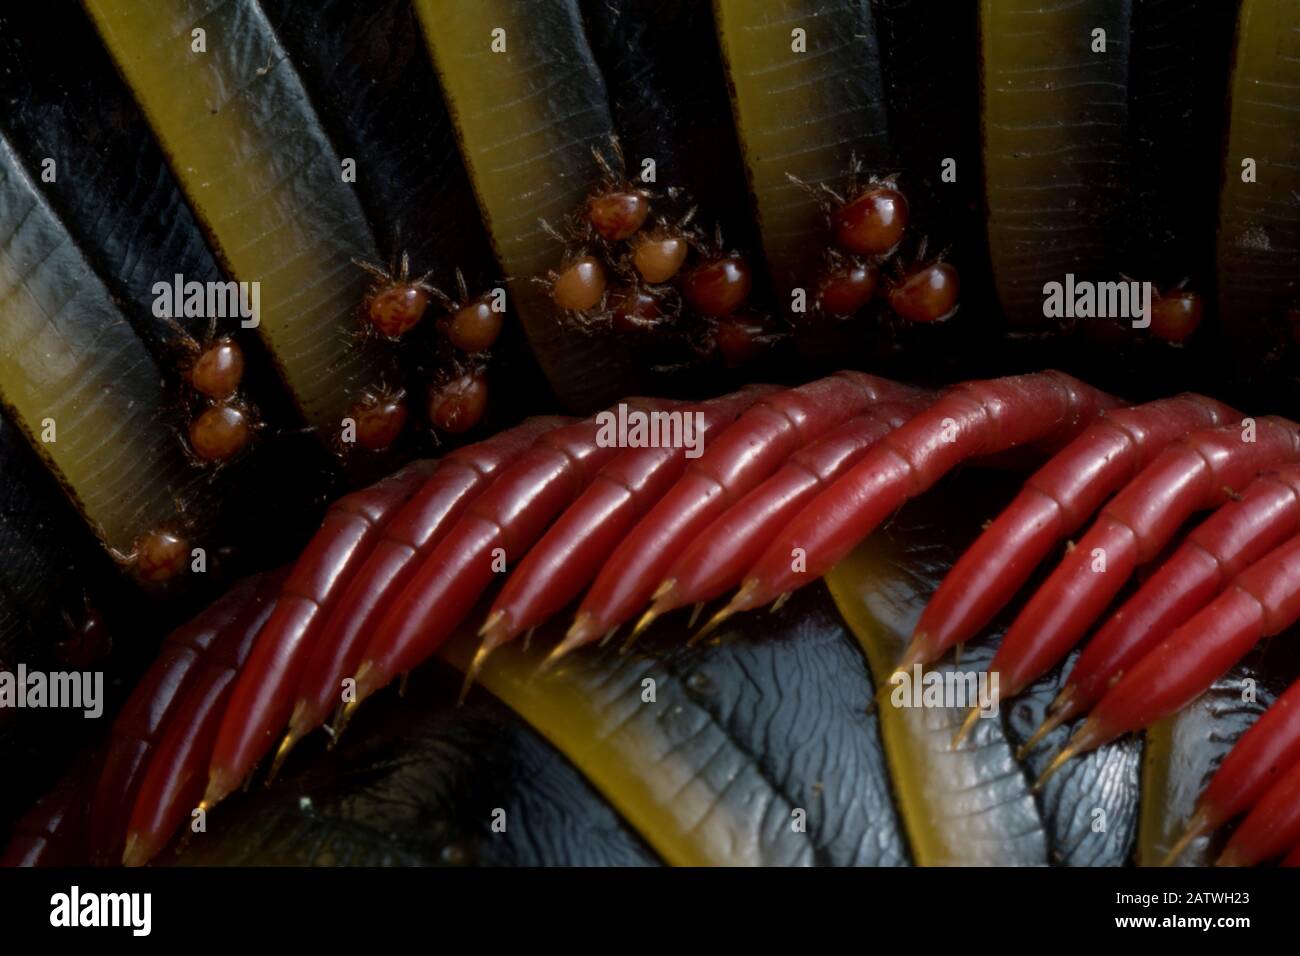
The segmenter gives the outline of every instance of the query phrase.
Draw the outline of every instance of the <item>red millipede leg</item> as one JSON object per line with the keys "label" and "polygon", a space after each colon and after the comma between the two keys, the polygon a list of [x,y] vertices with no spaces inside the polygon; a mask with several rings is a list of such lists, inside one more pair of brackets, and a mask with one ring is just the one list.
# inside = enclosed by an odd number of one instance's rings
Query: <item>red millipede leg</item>
{"label": "red millipede leg", "polygon": [[364,562],[381,527],[396,510],[418,490],[436,466],[436,461],[419,461],[369,487],[339,499],[328,510],[320,528],[306,548],[286,580],[275,610],[259,635],[248,660],[237,679],[213,749],[208,786],[202,804],[211,809],[241,783],[272,746],[288,719],[293,705],[293,695],[314,634],[349,579]]}
{"label": "red millipede leg", "polygon": [[85,865],[84,855],[89,797],[87,786],[92,780],[89,761],[82,759],[15,824],[7,846],[0,856],[0,868],[15,867],[44,867]]}
{"label": "red millipede leg", "polygon": [[739,584],[744,573],[761,554],[776,533],[821,490],[861,458],[886,435],[934,401],[928,396],[909,401],[887,402],[875,406],[792,455],[788,462],[700,532],[670,567],[653,596],[654,603],[640,620],[632,636],[642,631],[659,615],[684,606],[711,601]]}
{"label": "red millipede leg", "polygon": [[123,866],[143,866],[161,851],[203,795],[206,783],[206,771],[223,713],[236,677],[235,669],[209,665],[197,682],[192,686],[169,723],[150,761],[139,790],[128,828],[122,859]]}
{"label": "red millipede leg", "polygon": [[1022,747],[1025,753],[1055,727],[1089,709],[1124,671],[1172,631],[1211,601],[1236,574],[1300,531],[1300,466],[1290,466],[1261,476],[1248,486],[1239,499],[1226,503],[1189,535],[1186,540],[1086,644],[1051,708],[1049,717]]}
{"label": "red millipede leg", "polygon": [[1166,857],[1165,864],[1172,863],[1195,838],[1214,831],[1255,804],[1271,783],[1290,766],[1300,761],[1300,681],[1297,681],[1246,731],[1226,756],[1199,799],[1196,808],[1184,834]]}
{"label": "red millipede leg", "polygon": [[1300,843],[1297,843],[1287,856],[1281,861],[1280,866],[1290,868],[1300,867]]}
{"label": "red millipede leg", "polygon": [[1283,855],[1300,841],[1300,763],[1297,763],[1279,778],[1264,794],[1233,833],[1215,864],[1219,866],[1251,866]]}
{"label": "red millipede leg", "polygon": [[615,551],[581,603],[571,628],[544,665],[548,666],[573,649],[600,638],[644,609],[675,556],[715,517],[776,470],[796,450],[879,402],[912,398],[920,393],[917,389],[858,373],[841,373],[762,399],[724,432],[635,527]]}
{"label": "red millipede leg", "polygon": [[255,598],[247,603],[241,616],[220,631],[206,649],[169,712],[166,721],[158,726],[156,741],[142,761],[140,778],[128,819],[117,833],[116,842],[124,842],[120,860],[128,866],[143,865],[160,850],[203,793],[208,762],[230,686],[262,629],[276,608],[276,595],[286,575],[283,570],[258,578]]}
{"label": "red millipede leg", "polygon": [[288,729],[275,758],[280,762],[302,736],[324,723],[332,711],[341,704],[341,681],[355,672],[371,631],[393,597],[403,588],[423,560],[503,467],[523,454],[541,436],[573,420],[550,416],[530,419],[516,427],[445,456],[434,473],[386,524],[374,548],[327,616],[303,668]]}
{"label": "red millipede leg", "polygon": [[1133,666],[1106,694],[1041,776],[1038,786],[1074,756],[1092,750],[1125,733],[1139,730],[1187,705],[1244,656],[1262,638],[1276,634],[1300,619],[1300,535],[1274,550],[1239,575],[1221,595],[1177,629]]}
{"label": "red millipede leg", "polygon": [[[690,462],[685,447],[651,447],[625,450],[604,467],[580,498],[567,508],[507,579],[480,632],[483,638],[483,655],[536,626],[568,605],[594,578],[636,521],[668,491]],[[688,409],[700,415],[699,449],[715,437],[758,400],[777,391],[773,386],[751,387]]]}
{"label": "red millipede leg", "polygon": [[951,388],[932,406],[889,435],[858,463],[805,506],[781,532],[746,575],[744,583],[728,605],[705,627],[711,627],[733,614],[766,604],[817,579],[847,554],[903,503],[929,489],[936,481],[963,460],[1077,433],[1118,401],[1069,376],[1053,371],[970,383]]}
{"label": "red millipede leg", "polygon": [[929,664],[958,644],[977,635],[1014,596],[1055,546],[1080,528],[1105,500],[1140,472],[1152,458],[1172,442],[1190,432],[1241,419],[1239,414],[1224,404],[1196,395],[1184,395],[1139,406],[1112,410],[1062,450],[1028,480],[1023,491],[978,538],[950,570],[925,607],[898,667],[908,673],[914,664]]}
{"label": "red millipede leg", "polygon": [[158,740],[215,645],[231,634],[258,630],[269,613],[288,569],[244,579],[193,619],[172,632],[163,643],[159,655],[136,686],[114,721],[98,780],[93,789],[88,827],[91,860],[98,865],[116,864],[121,858],[127,825],[146,768]]}
{"label": "red millipede leg", "polygon": [[[521,558],[559,513],[580,495],[602,467],[618,453],[618,445],[601,439],[606,427],[599,416],[547,433],[529,451],[499,475],[429,555],[388,608],[371,637],[355,677],[355,697],[342,711],[340,729],[368,696],[388,683],[399,673],[410,670],[428,658],[466,616],[500,569]],[[641,399],[628,403],[632,411],[661,412],[680,407],[678,403]],[[475,674],[471,666],[466,687]]]}
{"label": "red millipede leg", "polygon": [[[999,698],[1009,699],[1060,661],[1110,604],[1137,567],[1155,557],[1194,512],[1221,504],[1250,482],[1261,470],[1300,459],[1300,428],[1284,419],[1260,418],[1253,433],[1235,425],[1198,432],[1165,450],[1104,508],[1100,516],[1015,618],[988,667],[999,676]],[[958,744],[977,717],[969,717],[954,742]]]}

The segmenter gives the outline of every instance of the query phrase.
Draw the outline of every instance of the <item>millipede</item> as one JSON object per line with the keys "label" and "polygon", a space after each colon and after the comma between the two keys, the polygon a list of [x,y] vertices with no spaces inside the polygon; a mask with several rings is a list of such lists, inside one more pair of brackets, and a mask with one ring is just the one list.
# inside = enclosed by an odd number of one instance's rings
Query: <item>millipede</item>
{"label": "millipede", "polygon": [[[53,0],[0,15],[0,351],[0,672],[105,674],[104,718],[0,698],[0,841],[5,866],[443,865],[1300,866],[1300,568],[1300,116],[1289,93],[1300,86],[1300,5],[1279,0],[1035,4],[988,0],[936,8],[919,0],[272,0]],[[256,316],[163,309],[154,286],[255,290]]]}

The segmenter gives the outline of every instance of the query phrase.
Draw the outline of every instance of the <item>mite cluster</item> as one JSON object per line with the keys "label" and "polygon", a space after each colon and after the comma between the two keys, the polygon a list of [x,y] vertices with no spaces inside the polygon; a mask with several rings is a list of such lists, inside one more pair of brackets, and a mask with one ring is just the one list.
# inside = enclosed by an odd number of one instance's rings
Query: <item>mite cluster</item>
{"label": "mite cluster", "polygon": [[[486,369],[490,350],[501,333],[504,320],[504,297],[498,290],[471,296],[462,272],[456,270],[457,297],[451,297],[429,282],[429,273],[412,278],[408,256],[403,254],[398,265],[387,270],[368,263],[358,264],[371,275],[373,283],[362,305],[362,334],[394,345],[421,323],[432,302],[437,302],[443,312],[436,321],[435,366],[427,396],[427,418],[437,433],[459,434],[475,427],[487,411],[488,393]],[[348,413],[355,426],[355,444],[373,452],[389,448],[403,432],[410,416],[406,392],[382,382],[362,392]]]}
{"label": "mite cluster", "polygon": [[945,254],[926,259],[926,240],[922,238],[910,260],[901,254],[910,224],[910,205],[904,192],[899,188],[896,176],[862,178],[862,164],[853,159],[844,193],[826,184],[811,186],[791,175],[790,180],[808,191],[824,210],[829,241],[823,255],[823,265],[815,283],[808,318],[811,323],[844,321],[859,313],[882,294],[893,314],[909,322],[934,323],[948,320],[957,312],[960,284],[957,268],[943,260]]}
{"label": "mite cluster", "polygon": [[180,329],[175,342],[184,354],[181,369],[187,392],[185,399],[188,415],[185,446],[187,454],[196,464],[215,470],[232,461],[247,448],[257,427],[257,419],[253,407],[238,395],[245,368],[245,357],[240,345],[230,336],[217,336],[213,318],[202,343]]}
{"label": "mite cluster", "polygon": [[[181,402],[187,421],[180,443],[189,461],[213,474],[245,452],[260,425],[254,407],[239,394],[245,370],[245,353],[233,337],[216,335],[216,319],[211,319],[202,343],[174,322],[172,343],[182,354],[177,367],[184,387]],[[182,575],[188,563],[191,545],[182,506],[177,505],[177,519],[137,536],[129,555],[112,549],[111,555],[146,585],[162,585]]]}
{"label": "mite cluster", "polygon": [[[614,164],[598,149],[592,150],[602,178],[562,232],[546,227],[568,250],[559,267],[540,280],[570,323],[590,334],[616,334],[661,369],[698,364],[718,355],[728,366],[746,362],[777,335],[771,322],[748,307],[754,274],[745,255],[724,245],[720,229],[707,241],[694,224],[694,208],[676,217],[660,216],[651,224],[652,202],[659,199],[641,184],[625,178],[623,154],[616,139],[611,141]],[[668,189],[665,198],[674,206],[687,206],[679,189]]]}

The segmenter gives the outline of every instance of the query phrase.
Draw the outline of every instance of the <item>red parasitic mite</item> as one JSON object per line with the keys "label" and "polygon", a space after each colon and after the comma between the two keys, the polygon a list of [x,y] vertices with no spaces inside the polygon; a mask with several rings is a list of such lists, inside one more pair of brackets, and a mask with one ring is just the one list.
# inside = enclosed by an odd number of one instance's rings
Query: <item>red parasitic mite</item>
{"label": "red parasitic mite", "polygon": [[717,228],[712,246],[703,252],[701,261],[680,277],[680,288],[686,302],[696,313],[709,318],[720,318],[736,312],[748,299],[752,286],[752,270],[745,256],[737,251],[725,251],[720,228]]}
{"label": "red parasitic mite", "polygon": [[176,322],[168,321],[175,335],[170,344],[184,353],[178,364],[186,385],[197,394],[215,401],[223,401],[234,396],[241,384],[245,368],[245,356],[238,342],[231,336],[216,336],[216,317],[209,319],[208,327],[202,343]]}
{"label": "red parasitic mite", "polygon": [[825,183],[811,185],[789,173],[787,179],[811,194],[825,212],[833,244],[841,251],[860,256],[884,257],[894,251],[904,237],[910,219],[908,200],[897,184],[897,174],[880,177],[873,175],[862,181],[863,165],[855,155],[851,160],[846,189],[842,192]]}
{"label": "red parasitic mite", "polygon": [[742,314],[723,317],[717,320],[714,331],[714,338],[718,352],[725,366],[731,368],[746,364],[753,360],[768,346],[778,340],[779,335],[773,331],[769,322],[750,314]]}
{"label": "red parasitic mite", "polygon": [[674,311],[673,306],[663,295],[638,285],[616,288],[611,294],[608,302],[611,323],[614,330],[624,334],[635,334],[655,331],[669,321]]}
{"label": "red parasitic mite", "polygon": [[691,246],[690,239],[683,235],[660,230],[656,230],[643,236],[634,243],[631,256],[633,266],[644,281],[651,284],[667,283],[676,276],[685,262]]}
{"label": "red parasitic mite", "polygon": [[631,249],[621,271],[634,271],[641,281],[651,285],[667,283],[677,276],[685,263],[692,248],[700,246],[699,232],[691,225],[697,209],[692,207],[674,224],[661,217],[654,229],[644,232],[631,242]]}
{"label": "red parasitic mite", "polygon": [[1152,296],[1150,333],[1161,340],[1173,344],[1182,344],[1194,333],[1201,323],[1204,312],[1204,301],[1201,295],[1185,288],[1185,281],[1166,293],[1157,293]]}
{"label": "red parasitic mite", "polygon": [[957,310],[960,290],[959,274],[956,268],[943,260],[943,251],[931,261],[925,262],[926,240],[922,238],[917,251],[916,260],[919,264],[907,269],[899,269],[900,274],[889,283],[887,298],[891,309],[901,318],[918,323],[942,322],[952,317]]}
{"label": "red parasitic mite", "polygon": [[428,283],[428,273],[413,279],[410,275],[409,255],[403,253],[396,269],[386,269],[369,263],[357,261],[358,265],[373,277],[372,285],[363,303],[364,328],[390,341],[396,341],[420,322],[435,291]]}
{"label": "red parasitic mite", "polygon": [[831,218],[831,226],[835,244],[847,252],[863,255],[885,255],[898,245],[903,237],[908,220],[908,203],[903,193],[890,184],[882,182],[869,187],[833,212]]}
{"label": "red parasitic mite", "polygon": [[585,312],[596,310],[604,301],[607,285],[607,279],[605,267],[598,258],[584,253],[563,263],[558,272],[552,271],[545,281],[550,287],[551,296],[556,306],[566,311]]}
{"label": "red parasitic mite", "polygon": [[243,351],[232,337],[221,337],[202,348],[187,374],[188,381],[193,389],[200,394],[215,401],[224,401],[234,396],[241,382],[245,365]]}
{"label": "red parasitic mite", "polygon": [[631,238],[643,225],[650,214],[650,193],[627,179],[624,172],[625,165],[621,147],[616,137],[611,137],[611,149],[614,154],[617,171],[600,149],[593,147],[592,153],[602,173],[601,183],[587,201],[585,208],[585,222],[606,242],[616,242]]}
{"label": "red parasitic mite", "polygon": [[615,191],[591,198],[588,208],[588,217],[593,227],[602,238],[610,241],[625,240],[639,230],[649,213],[649,204],[645,194],[639,191]]}
{"label": "red parasitic mite", "polygon": [[852,316],[869,303],[875,296],[879,283],[879,269],[875,264],[852,258],[832,254],[826,268],[819,279],[815,291],[814,310],[824,314],[839,317]]}
{"label": "red parasitic mite", "polygon": [[141,534],[135,539],[131,553],[126,555],[111,548],[109,552],[122,566],[130,568],[138,580],[146,584],[163,584],[173,580],[185,571],[190,555],[190,544],[186,537],[169,524]]}
{"label": "red parasitic mite", "polygon": [[477,425],[486,412],[488,400],[488,386],[486,376],[481,370],[471,369],[453,377],[443,383],[432,386],[429,393],[428,412],[429,420],[435,429],[451,434],[459,434],[467,431]]}
{"label": "red parasitic mite", "polygon": [[191,421],[188,430],[188,446],[194,457],[204,464],[222,464],[230,461],[247,447],[256,426],[251,408],[240,401],[216,403],[205,409]]}
{"label": "red parasitic mite", "polygon": [[378,387],[364,391],[350,409],[347,417],[352,419],[354,443],[369,451],[382,451],[388,449],[397,439],[404,429],[408,416],[405,390],[393,389],[381,383]]}
{"label": "red parasitic mite", "polygon": [[433,293],[443,302],[448,314],[438,320],[438,328],[452,345],[463,352],[471,354],[484,352],[494,344],[501,331],[505,312],[496,308],[496,298],[492,292],[471,299],[463,274],[457,268],[456,276],[460,299],[454,301],[436,289]]}
{"label": "red parasitic mite", "polygon": [[[587,335],[614,332],[637,335],[653,331],[662,333],[694,353],[699,343],[690,340],[691,332],[711,334],[711,328],[680,330],[682,287],[691,281],[682,274],[693,248],[705,249],[691,224],[696,210],[692,207],[675,223],[661,217],[653,229],[641,231],[649,212],[648,192],[621,178],[598,150],[594,154],[605,173],[604,188],[586,201],[577,214],[566,219],[566,229],[561,232],[542,219],[541,227],[566,250],[560,267],[532,280],[544,285],[554,304],[566,313],[565,321]],[[693,363],[694,358],[684,363],[672,362],[657,368],[684,367]],[[680,199],[680,191],[672,187],[666,192],[673,201]],[[721,266],[724,273],[737,271],[730,260]],[[612,243],[631,237],[630,244],[614,249]],[[612,145],[621,167],[622,155],[616,139]],[[702,273],[697,283],[702,289],[710,277]],[[743,294],[736,303],[723,305],[729,312],[744,299]],[[698,318],[711,318],[698,310]],[[676,278],[676,288],[667,284]]]}
{"label": "red parasitic mite", "polygon": [[183,406],[189,421],[179,440],[186,456],[193,465],[216,470],[238,456],[248,445],[255,431],[261,427],[253,407],[238,397],[245,369],[245,356],[238,342],[231,336],[216,337],[216,318],[211,318],[202,344],[177,324],[171,322],[177,334],[174,344],[186,353],[180,370],[191,392],[184,397]]}
{"label": "red parasitic mite", "polygon": [[747,299],[752,286],[752,274],[747,260],[739,253],[727,253],[717,258],[705,260],[682,278],[682,293],[688,304],[700,314],[709,317],[720,317],[729,315],[737,310]]}

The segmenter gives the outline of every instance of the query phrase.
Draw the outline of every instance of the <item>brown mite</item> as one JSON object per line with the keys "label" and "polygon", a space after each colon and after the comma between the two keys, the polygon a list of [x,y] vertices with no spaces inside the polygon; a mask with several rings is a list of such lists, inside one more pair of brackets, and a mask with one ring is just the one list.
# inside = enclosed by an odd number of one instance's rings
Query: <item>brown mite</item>
{"label": "brown mite", "polygon": [[1204,312],[1204,301],[1198,293],[1179,287],[1166,294],[1154,294],[1151,306],[1150,333],[1163,341],[1180,345],[1193,334],[1201,323]]}
{"label": "brown mite", "polygon": [[439,320],[438,327],[452,345],[464,352],[472,354],[486,351],[494,344],[502,328],[505,313],[494,308],[494,295],[490,293],[471,299],[463,274],[457,268],[456,275],[460,298],[454,301],[437,290],[433,290],[449,313]]}
{"label": "brown mite", "polygon": [[629,238],[640,229],[649,214],[650,206],[644,193],[632,191],[620,191],[593,197],[588,206],[588,218],[596,232],[607,241],[617,241]]}
{"label": "brown mite", "polygon": [[699,314],[707,317],[718,318],[732,314],[747,301],[752,285],[752,273],[749,265],[743,254],[732,252],[708,258],[685,274],[681,282],[681,291],[688,304]]}
{"label": "brown mite", "polygon": [[875,265],[851,260],[841,260],[833,263],[820,279],[816,291],[815,305],[820,311],[833,316],[848,316],[854,314],[871,301],[877,290],[879,279],[879,270]]}
{"label": "brown mite", "polygon": [[764,323],[745,317],[731,316],[718,320],[714,334],[718,351],[726,367],[735,367],[746,364],[751,361],[759,354],[770,339],[770,331]]}
{"label": "brown mite", "polygon": [[667,282],[677,275],[685,261],[690,248],[689,240],[683,236],[658,233],[645,236],[637,241],[633,249],[632,262],[638,273],[645,282],[655,284]]}
{"label": "brown mite", "polygon": [[217,320],[211,317],[202,343],[176,322],[168,321],[175,334],[170,344],[184,353],[179,361],[179,368],[186,384],[197,394],[216,401],[221,401],[232,397],[240,386],[245,369],[245,356],[238,342],[231,336],[216,337]]}
{"label": "brown mite", "polygon": [[137,538],[132,555],[125,560],[132,565],[136,577],[144,583],[159,584],[172,580],[181,574],[187,566],[190,552],[189,543],[176,532],[166,529],[155,529]]}
{"label": "brown mite", "polygon": [[436,429],[451,434],[460,434],[474,427],[483,417],[487,409],[488,389],[486,377],[481,371],[471,370],[430,389],[428,408],[429,420]]}
{"label": "brown mite", "polygon": [[428,304],[428,293],[414,285],[399,284],[375,293],[367,300],[367,315],[371,323],[383,336],[395,339],[411,329],[421,320]]}
{"label": "brown mite", "polygon": [[429,286],[427,274],[414,279],[410,278],[409,257],[405,252],[396,271],[387,270],[369,263],[361,262],[356,263],[374,278],[372,286],[364,302],[364,316],[369,328],[385,339],[395,341],[418,324],[426,312],[433,289]]}
{"label": "brown mite", "polygon": [[195,456],[205,463],[225,463],[247,448],[254,427],[251,412],[247,406],[238,402],[215,404],[207,408],[191,421],[188,431],[189,445]]}
{"label": "brown mite", "polygon": [[602,183],[588,200],[586,208],[586,220],[599,236],[609,242],[625,240],[633,235],[642,227],[650,213],[650,193],[627,180],[623,171],[625,165],[621,147],[616,138],[611,138],[611,146],[618,168],[618,172],[599,149],[593,148],[593,155],[603,175]]}
{"label": "brown mite", "polygon": [[826,214],[833,243],[843,251],[857,255],[881,257],[891,252],[903,239],[909,220],[909,206],[906,196],[897,186],[896,175],[882,177],[870,176],[863,185],[863,163],[855,156],[851,160],[846,187],[842,192],[824,183],[812,185],[787,172],[787,177],[791,182],[810,193]]}
{"label": "brown mite", "polygon": [[387,449],[397,440],[405,426],[408,416],[408,411],[404,390],[391,390],[383,385],[376,389],[365,391],[347,414],[353,420],[355,443],[370,451],[381,451]]}
{"label": "brown mite", "polygon": [[860,255],[882,256],[897,246],[903,237],[908,221],[908,203],[902,192],[890,185],[881,183],[870,186],[856,197],[842,205],[831,214],[831,228],[835,244],[845,251]]}
{"label": "brown mite", "polygon": [[245,366],[244,354],[238,343],[228,336],[214,341],[200,351],[188,373],[188,379],[191,386],[198,393],[216,401],[223,401],[232,397],[240,386]]}
{"label": "brown mite", "polygon": [[[960,289],[959,275],[955,267],[942,260],[942,252],[939,257],[909,270],[891,284],[888,293],[888,301],[891,308],[900,318],[919,323],[933,323],[950,319],[957,309]],[[926,243],[922,238],[917,254],[918,261],[924,259]]]}
{"label": "brown mite", "polygon": [[554,303],[561,309],[582,312],[596,308],[604,297],[607,281],[604,267],[598,259],[589,255],[583,255],[566,263],[551,281],[551,293]]}
{"label": "brown mite", "polygon": [[475,353],[487,350],[494,344],[502,328],[503,315],[492,308],[491,297],[486,295],[475,300],[454,313],[446,320],[445,331],[449,341],[458,348],[468,353]]}
{"label": "brown mite", "polygon": [[666,319],[665,304],[662,298],[642,288],[634,286],[615,290],[610,297],[610,311],[612,326],[616,331],[627,334],[632,334],[652,331],[660,327]]}

